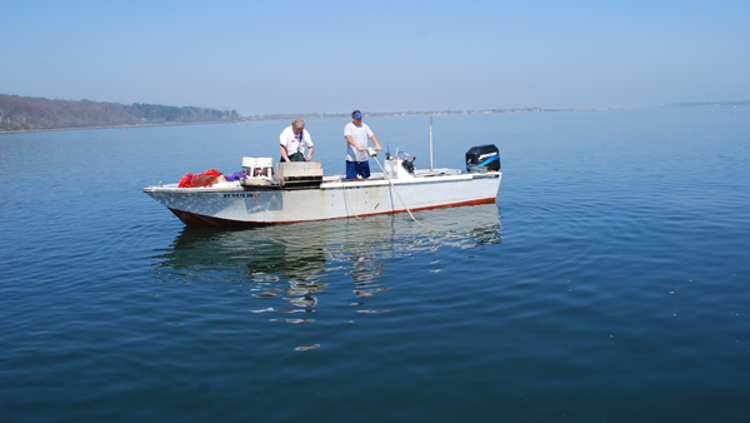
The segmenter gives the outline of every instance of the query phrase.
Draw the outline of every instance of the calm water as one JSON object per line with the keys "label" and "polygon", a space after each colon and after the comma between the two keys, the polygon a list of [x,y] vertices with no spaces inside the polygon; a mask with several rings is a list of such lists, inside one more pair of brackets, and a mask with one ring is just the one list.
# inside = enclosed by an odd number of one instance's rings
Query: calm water
{"label": "calm water", "polygon": [[[252,229],[189,228],[141,191],[143,187],[214,168],[227,174],[240,170],[242,155],[278,157],[277,137],[287,122],[94,130],[0,135],[0,323],[0,421],[128,422],[132,421],[231,422],[323,421],[664,422],[745,421],[750,408],[750,107],[700,107],[603,112],[449,116],[434,117],[435,166],[461,167],[467,148],[493,142],[501,149],[504,176],[496,205],[417,212],[415,224],[406,214]],[[417,156],[417,167],[430,166],[426,117],[367,119],[382,142]],[[343,173],[343,120],[314,120],[307,123],[326,173]]]}

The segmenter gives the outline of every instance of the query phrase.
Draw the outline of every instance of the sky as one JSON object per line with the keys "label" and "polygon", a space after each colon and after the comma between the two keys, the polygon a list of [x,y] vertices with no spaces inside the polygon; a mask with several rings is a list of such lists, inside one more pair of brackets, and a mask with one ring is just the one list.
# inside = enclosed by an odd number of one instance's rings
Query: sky
{"label": "sky", "polygon": [[419,1],[209,1],[36,1],[0,0],[0,93],[44,98],[209,107],[248,115],[280,113],[345,113],[355,109],[374,112],[540,108],[554,109],[631,108],[682,102],[750,100],[750,1],[639,1],[503,1]]}

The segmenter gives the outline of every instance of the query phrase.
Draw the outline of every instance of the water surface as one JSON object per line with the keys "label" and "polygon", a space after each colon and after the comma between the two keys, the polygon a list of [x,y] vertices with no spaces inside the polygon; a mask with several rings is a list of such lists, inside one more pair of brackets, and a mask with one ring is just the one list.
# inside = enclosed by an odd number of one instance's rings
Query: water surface
{"label": "water surface", "polygon": [[[286,122],[45,132],[0,136],[0,255],[0,421],[324,421],[743,421],[750,412],[750,309],[750,184],[750,108],[686,107],[628,111],[434,116],[435,166],[460,168],[469,147],[494,142],[501,151],[504,176],[496,204],[417,212],[415,224],[407,214],[257,228],[189,228],[141,191],[143,187],[214,168],[228,174],[241,169],[241,156],[278,156],[277,138]],[[421,117],[367,119],[383,144],[417,155],[417,167],[429,167],[427,118]],[[312,120],[307,123],[326,173],[343,172],[343,120]]]}

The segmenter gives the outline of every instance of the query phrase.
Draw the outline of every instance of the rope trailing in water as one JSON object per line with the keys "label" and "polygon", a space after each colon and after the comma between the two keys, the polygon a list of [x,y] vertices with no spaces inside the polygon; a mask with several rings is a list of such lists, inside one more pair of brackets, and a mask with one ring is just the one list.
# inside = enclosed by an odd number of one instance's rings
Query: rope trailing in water
{"label": "rope trailing in water", "polygon": [[354,212],[347,195],[344,181],[342,179],[342,187],[345,197],[347,203],[352,214],[357,220],[361,220]]}
{"label": "rope trailing in water", "polygon": [[377,158],[375,158],[373,154],[372,156],[373,158],[381,169],[382,172],[385,177],[389,182],[390,183],[393,190],[396,194],[409,214],[413,221],[419,223],[415,218],[410,210],[399,194],[394,184],[390,178],[385,171],[383,167],[380,163]]}

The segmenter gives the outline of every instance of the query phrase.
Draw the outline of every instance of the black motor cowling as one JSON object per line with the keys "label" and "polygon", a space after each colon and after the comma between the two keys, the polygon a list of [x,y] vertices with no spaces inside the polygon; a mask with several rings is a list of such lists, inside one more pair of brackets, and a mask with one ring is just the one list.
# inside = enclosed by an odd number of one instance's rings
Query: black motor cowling
{"label": "black motor cowling", "polygon": [[499,171],[501,165],[500,160],[499,151],[493,143],[489,145],[476,146],[469,149],[466,153],[466,170],[470,173],[475,173],[491,171]]}

